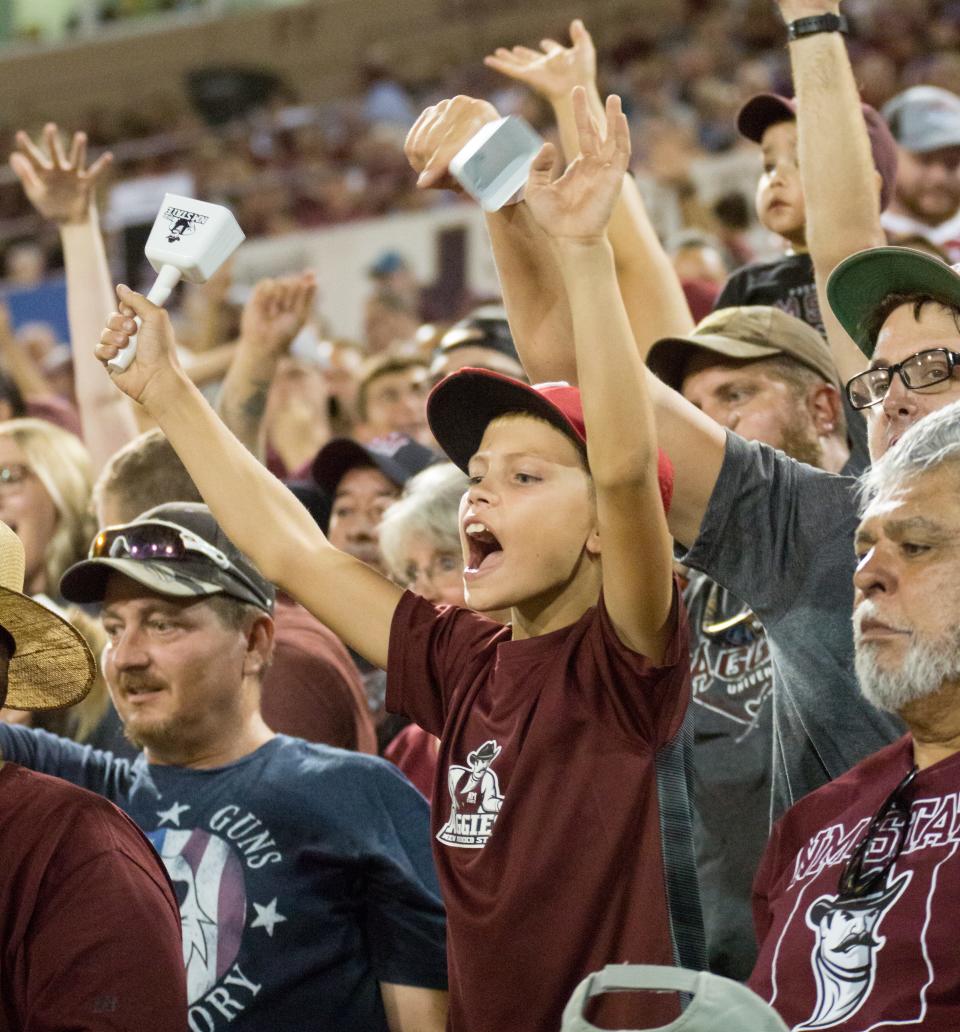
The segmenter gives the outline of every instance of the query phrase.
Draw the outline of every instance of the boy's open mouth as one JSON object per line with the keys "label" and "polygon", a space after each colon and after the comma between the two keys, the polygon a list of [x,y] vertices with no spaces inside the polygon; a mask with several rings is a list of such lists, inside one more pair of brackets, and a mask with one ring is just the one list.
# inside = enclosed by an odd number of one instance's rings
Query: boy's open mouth
{"label": "boy's open mouth", "polygon": [[470,521],[464,526],[469,548],[468,572],[477,572],[487,569],[496,564],[497,558],[502,555],[502,548],[495,535],[479,521]]}

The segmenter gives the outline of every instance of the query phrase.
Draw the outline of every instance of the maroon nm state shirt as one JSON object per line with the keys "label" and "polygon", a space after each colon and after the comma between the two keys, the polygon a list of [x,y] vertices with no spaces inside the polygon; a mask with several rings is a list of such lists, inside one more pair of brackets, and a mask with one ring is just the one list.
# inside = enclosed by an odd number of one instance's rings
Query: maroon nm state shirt
{"label": "maroon nm state shirt", "polygon": [[[797,802],[776,824],[754,884],[754,914],[760,951],[749,985],[778,1011],[792,1030],[829,1029],[833,1032],[907,1032],[955,1032],[960,1026],[960,951],[958,947],[957,901],[960,895],[960,753],[919,772],[905,795],[911,806],[911,818],[902,849],[876,891],[853,903],[838,898],[838,881],[848,856],[887,797],[913,766],[912,738],[907,736],[858,763],[850,771]],[[866,870],[878,869],[892,857],[898,833],[892,821],[882,824],[866,857]]]}

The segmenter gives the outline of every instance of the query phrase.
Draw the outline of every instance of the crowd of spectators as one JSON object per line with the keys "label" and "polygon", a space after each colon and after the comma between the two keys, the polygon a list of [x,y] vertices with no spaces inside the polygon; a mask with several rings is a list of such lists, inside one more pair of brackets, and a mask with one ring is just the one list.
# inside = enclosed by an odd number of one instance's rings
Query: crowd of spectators
{"label": "crowd of spectators", "polygon": [[[192,175],[197,195],[230,204],[250,238],[380,216],[450,201],[448,196],[426,196],[413,188],[402,151],[404,136],[419,109],[442,97],[462,93],[491,99],[503,113],[522,113],[538,128],[549,133],[548,108],[481,67],[449,69],[431,82],[406,81],[401,62],[372,51],[362,68],[356,96],[315,104],[276,84],[268,101],[223,124],[212,127],[181,95],[156,96],[149,105],[93,111],[83,120],[92,148],[112,148],[118,157],[111,174],[113,182],[177,170]],[[763,0],[690,0],[682,29],[661,37],[638,26],[600,52],[601,88],[621,94],[634,136],[633,165],[645,181],[676,196],[681,207],[668,224],[672,232],[691,224],[720,234],[726,245],[725,259],[736,264],[771,245],[763,236],[743,237],[753,222],[749,201],[754,166],[749,163],[720,194],[711,183],[718,167],[703,160],[736,152],[744,147],[734,128],[735,113],[750,95],[762,91],[789,92],[789,67],[782,47],[783,25]],[[960,92],[960,7],[947,0],[879,0],[851,4],[848,14],[857,31],[851,55],[863,99],[878,109],[903,88],[922,82]],[[0,179],[0,237],[5,253],[18,238],[33,237],[39,226],[16,183],[7,174]],[[0,152],[12,148],[12,126],[0,138]]]}
{"label": "crowd of spectators", "polygon": [[[218,1029],[299,1028],[308,1012],[324,1027],[385,1032],[556,1032],[579,979],[621,959],[713,972],[716,1008],[752,1007],[760,1028],[859,1032],[888,1022],[953,1032],[959,1011],[951,923],[960,751],[960,671],[957,470],[960,445],[960,245],[960,8],[947,2],[845,3],[851,35],[831,0],[747,0],[740,4],[693,3],[683,36],[624,39],[598,58],[584,22],[571,22],[568,40],[500,48],[450,82],[404,85],[373,61],[362,98],[318,109],[285,96],[217,129],[175,112],[165,134],[97,122],[68,138],[54,125],[13,133],[6,215],[42,225],[12,248],[21,282],[37,281],[48,239],[62,258],[70,350],[49,327],[13,326],[0,306],[0,707],[0,790],[15,802],[27,791],[113,828],[99,862],[139,873],[124,890],[164,912],[148,951],[163,959],[160,1028]],[[534,162],[522,197],[485,217],[503,295],[441,322],[399,251],[372,264],[362,341],[332,339],[316,311],[318,276],[310,270],[262,279],[239,300],[227,265],[168,314],[110,276],[97,196],[127,176],[188,171],[202,196],[230,204],[250,236],[466,200],[448,190],[450,159],[482,125],[520,110],[549,141]],[[104,1011],[138,1027],[142,974],[123,967],[124,989],[108,987],[126,935],[118,890],[93,946],[74,929],[90,924],[98,893],[70,891],[73,853],[22,815],[14,878],[0,879],[0,1026],[42,1029]],[[682,1000],[611,993],[590,1012],[606,1027],[651,1027],[677,1018]],[[48,970],[73,970],[75,944],[92,972],[93,996],[48,993]],[[147,837],[118,815],[25,776],[27,769],[69,781],[115,802]],[[701,163],[729,159],[743,185],[710,198]],[[104,368],[136,337],[136,357],[125,371]],[[185,976],[176,963],[175,903],[180,909]]]}

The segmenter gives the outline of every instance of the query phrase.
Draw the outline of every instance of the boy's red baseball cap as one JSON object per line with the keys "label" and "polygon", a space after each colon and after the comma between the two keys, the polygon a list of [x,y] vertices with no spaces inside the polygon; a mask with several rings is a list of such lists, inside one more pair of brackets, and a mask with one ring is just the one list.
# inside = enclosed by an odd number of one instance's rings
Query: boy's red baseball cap
{"label": "boy's red baseball cap", "polygon": [[[742,136],[758,144],[762,142],[764,132],[772,125],[786,121],[797,121],[797,103],[795,99],[771,93],[762,93],[749,98],[741,108],[737,116],[737,128]],[[897,144],[886,122],[874,108],[867,104],[861,104],[870,142],[874,164],[881,177],[882,183],[880,199],[881,210],[885,210],[892,198],[896,178],[898,155]]]}
{"label": "boy's red baseball cap", "polygon": [[[565,382],[555,382],[530,385],[491,370],[466,367],[444,378],[432,389],[427,402],[427,417],[433,436],[452,462],[466,473],[471,458],[478,450],[487,427],[495,418],[512,413],[524,413],[543,419],[571,438],[586,458],[586,433],[579,389]],[[673,489],[673,467],[667,454],[658,450],[658,481],[665,512],[669,510]]]}

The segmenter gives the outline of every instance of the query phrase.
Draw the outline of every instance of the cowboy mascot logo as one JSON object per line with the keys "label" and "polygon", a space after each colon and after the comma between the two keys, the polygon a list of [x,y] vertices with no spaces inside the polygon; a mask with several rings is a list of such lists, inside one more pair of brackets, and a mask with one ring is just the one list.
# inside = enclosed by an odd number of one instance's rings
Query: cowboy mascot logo
{"label": "cowboy mascot logo", "polygon": [[836,896],[821,896],[813,902],[806,914],[806,923],[814,931],[816,938],[811,960],[817,991],[817,1000],[813,1015],[796,1028],[796,1032],[833,1027],[855,1014],[869,995],[874,984],[878,951],[883,947],[886,939],[877,933],[884,916],[900,897],[911,879],[911,872],[906,872],[880,890],[858,899],[842,899]]}
{"label": "cowboy mascot logo", "polygon": [[495,740],[489,740],[467,755],[466,766],[451,765],[448,771],[448,787],[451,803],[449,818],[437,834],[437,839],[445,844],[461,848],[481,849],[487,843],[503,801],[498,778],[491,766],[502,750]]}

